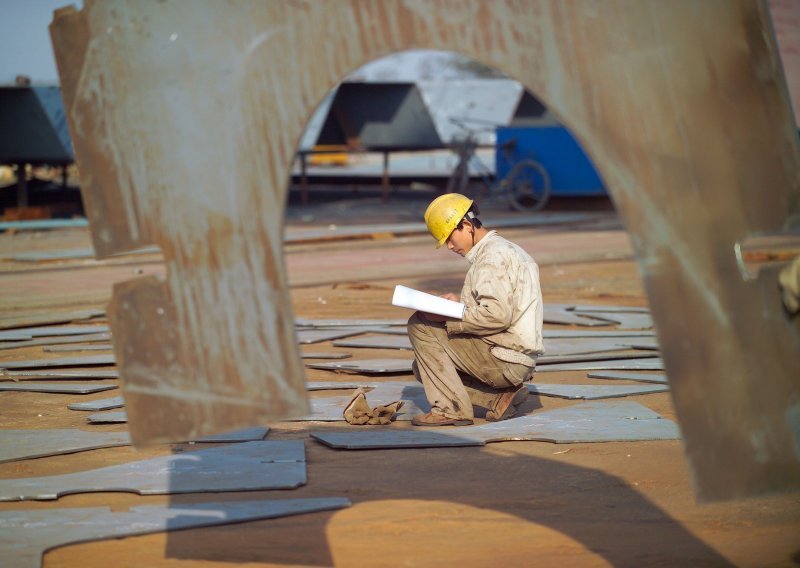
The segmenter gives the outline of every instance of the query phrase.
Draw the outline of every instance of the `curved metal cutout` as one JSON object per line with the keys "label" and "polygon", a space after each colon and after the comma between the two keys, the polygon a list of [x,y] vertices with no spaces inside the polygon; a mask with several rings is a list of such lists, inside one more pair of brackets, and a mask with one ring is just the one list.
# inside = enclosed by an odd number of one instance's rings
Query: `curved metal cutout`
{"label": "curved metal cutout", "polygon": [[[51,28],[96,248],[103,256],[154,242],[163,249],[170,273],[167,282],[133,281],[116,290],[112,308],[115,342],[136,443],[188,437],[306,412],[299,355],[295,344],[280,246],[285,185],[296,142],[316,102],[352,69],[391,52],[414,48],[458,51],[516,77],[571,127],[600,171],[631,234],[652,309],[691,466],[702,498],[716,499],[796,487],[800,482],[800,320],[783,314],[773,273],[742,282],[731,248],[740,235],[777,231],[800,207],[800,161],[795,130],[764,4],[746,1],[693,3],[576,1],[484,2],[479,0],[394,2],[264,3],[255,1],[231,6],[211,1],[201,4],[88,2],[84,11],[60,10]],[[308,49],[310,37],[325,50]]]}

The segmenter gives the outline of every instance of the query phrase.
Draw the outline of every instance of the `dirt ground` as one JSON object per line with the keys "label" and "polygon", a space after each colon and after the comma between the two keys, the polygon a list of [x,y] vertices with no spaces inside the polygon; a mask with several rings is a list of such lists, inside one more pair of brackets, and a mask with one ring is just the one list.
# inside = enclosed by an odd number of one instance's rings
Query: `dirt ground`
{"label": "dirt ground", "polygon": [[[335,451],[311,439],[310,432],[346,429],[343,423],[284,422],[270,425],[268,440],[303,440],[306,452],[308,483],[297,490],[162,496],[109,493],[74,494],[49,502],[0,503],[0,511],[105,506],[119,512],[136,505],[236,500],[340,496],[351,499],[352,507],[338,511],[66,546],[46,553],[43,566],[495,566],[728,566],[767,567],[800,565],[800,495],[795,493],[723,503],[698,504],[694,496],[689,468],[679,441],[555,445],[541,442],[505,442],[474,448]],[[389,305],[395,283],[436,292],[459,290],[467,263],[446,251],[435,251],[427,234],[372,240],[286,245],[286,257],[295,316],[306,318],[407,318],[409,312]],[[502,230],[503,234],[525,247],[539,262],[545,302],[646,306],[647,302],[628,238],[608,203],[583,204],[587,220],[570,224]],[[158,254],[99,261],[82,259],[44,262],[0,261],[1,306],[3,318],[104,306],[114,282],[163,270]],[[326,225],[417,221],[428,197],[383,203],[375,197],[356,195],[303,207],[292,204],[287,212],[286,233]],[[67,410],[67,403],[112,397],[115,391],[86,395],[0,392],[2,428],[74,428],[97,431],[125,431],[125,425],[88,426],[83,413]],[[0,464],[0,479],[69,473],[197,448],[182,444],[143,450],[121,447]],[[33,250],[77,249],[91,245],[87,230],[0,233],[0,257]],[[672,420],[675,416],[668,393],[629,397]],[[31,348],[0,350],[0,361],[67,355]],[[524,407],[532,413],[575,404],[552,397],[531,397]],[[308,369],[308,380],[387,380]],[[409,351],[364,349],[355,354],[361,358],[412,358]],[[585,373],[550,373],[545,382],[586,383]],[[308,351],[342,351],[325,342],[302,347]],[[389,428],[412,429],[408,423],[395,422]],[[489,209],[489,215],[505,216],[503,209]],[[116,384],[116,380],[99,380],[96,384]],[[414,380],[408,374],[390,380]],[[313,397],[343,393],[320,392]]]}

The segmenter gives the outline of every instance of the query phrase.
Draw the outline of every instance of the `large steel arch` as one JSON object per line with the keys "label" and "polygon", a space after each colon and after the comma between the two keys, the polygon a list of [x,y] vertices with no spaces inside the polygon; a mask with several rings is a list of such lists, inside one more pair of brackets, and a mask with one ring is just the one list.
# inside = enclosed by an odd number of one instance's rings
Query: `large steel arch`
{"label": "large steel arch", "polygon": [[458,51],[498,68],[521,81],[569,124],[601,171],[632,238],[654,316],[688,456],[702,498],[719,499],[800,485],[800,323],[782,311],[774,270],[746,282],[737,269],[733,245],[745,236],[782,230],[800,208],[800,162],[796,134],[765,4],[749,0],[605,1],[360,0],[321,2],[202,1],[159,3],[87,0],[83,10],[59,10],[51,29],[95,247],[101,257],[152,243],[163,249],[170,277],[130,281],[115,288],[110,312],[132,434],[135,443],[182,439],[306,412],[306,403],[282,256],[283,211],[289,168],[306,120],[325,93],[358,66],[392,52],[418,48]]}

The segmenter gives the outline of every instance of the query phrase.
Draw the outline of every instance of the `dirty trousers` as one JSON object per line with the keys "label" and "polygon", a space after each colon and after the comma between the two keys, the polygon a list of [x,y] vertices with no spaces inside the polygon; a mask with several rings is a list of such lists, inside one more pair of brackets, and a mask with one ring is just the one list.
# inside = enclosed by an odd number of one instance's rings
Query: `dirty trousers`
{"label": "dirty trousers", "polygon": [[492,409],[500,394],[506,389],[518,386],[531,378],[534,369],[521,364],[505,362],[495,357],[490,351],[490,345],[477,336],[463,334],[448,336],[444,323],[430,321],[416,313],[408,320],[408,334],[414,351],[415,361],[412,366],[416,379],[422,383],[433,413],[456,419],[473,418],[473,405]]}

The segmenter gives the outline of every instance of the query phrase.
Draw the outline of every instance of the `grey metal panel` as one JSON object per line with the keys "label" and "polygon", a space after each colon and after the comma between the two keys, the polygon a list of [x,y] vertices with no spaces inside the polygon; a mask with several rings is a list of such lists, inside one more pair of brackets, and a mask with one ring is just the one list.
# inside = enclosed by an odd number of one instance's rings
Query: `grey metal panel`
{"label": "grey metal panel", "polygon": [[362,337],[338,341],[334,341],[333,345],[339,347],[370,348],[391,349],[412,349],[410,340],[407,336],[390,334],[390,335]]}
{"label": "grey metal panel", "polygon": [[[40,326],[51,324],[65,323],[82,320],[89,320],[93,318],[105,315],[105,311],[96,309],[88,309],[71,312],[65,312],[42,314],[25,314],[14,317],[9,317],[0,319],[0,330],[14,329],[17,333],[30,326]],[[4,224],[0,222],[0,227]]]}
{"label": "grey metal panel", "polygon": [[554,338],[544,337],[545,355],[549,357],[610,352],[628,349],[631,347],[624,345],[621,339],[612,337],[610,338],[606,337],[594,338],[588,337]]}
{"label": "grey metal panel", "polygon": [[[97,256],[93,247],[87,247],[85,248],[36,251],[0,256],[2,258],[18,262],[41,262],[57,260],[93,259]],[[114,257],[149,254],[159,254],[162,252],[158,246],[148,246],[116,255],[110,255],[110,257]]]}
{"label": "grey metal panel", "polygon": [[46,551],[63,545],[192,528],[213,526],[339,509],[350,506],[350,501],[345,498],[319,498],[214,502],[163,506],[151,505],[131,507],[129,511],[112,512],[108,507],[34,510],[17,510],[0,512],[0,564],[6,568],[38,568]]}
{"label": "grey metal panel", "polygon": [[640,313],[649,314],[650,312],[649,308],[629,306],[615,306],[593,305],[577,305],[572,308],[576,312],[607,312],[612,314],[619,313]]}
{"label": "grey metal panel", "polygon": [[376,383],[352,382],[324,381],[306,381],[306,390],[310,391],[323,390],[334,390],[347,389],[354,390],[360,387],[371,387],[376,386]]}
{"label": "grey metal panel", "polygon": [[316,369],[370,373],[394,373],[411,372],[412,359],[365,359],[363,360],[354,360],[343,362],[317,363],[306,363],[308,367]]}
{"label": "grey metal panel", "polygon": [[627,380],[656,383],[667,383],[667,377],[662,374],[641,373],[621,372],[618,371],[614,372],[600,372],[588,373],[586,377],[597,379]]}
{"label": "grey metal panel", "polygon": [[227,433],[213,435],[190,441],[189,443],[226,443],[237,442],[256,441],[263,440],[267,435],[269,431],[269,427],[254,427]]}
{"label": "grey metal panel", "polygon": [[622,342],[620,343],[632,349],[645,350],[651,350],[656,351],[660,350],[660,346],[655,338],[640,338],[635,341],[628,340],[627,342]]}
{"label": "grey metal panel", "polygon": [[343,327],[360,328],[358,327],[368,328],[375,326],[387,327],[396,326],[407,326],[407,319],[393,319],[389,320],[379,319],[314,319],[296,318],[295,323],[298,328],[310,327],[313,328],[324,328]]}
{"label": "grey metal panel", "polygon": [[442,144],[431,117],[416,86],[412,83],[367,83],[347,82],[341,84],[336,92],[326,119],[317,140],[317,144],[345,144],[355,139],[361,148],[369,150],[382,150],[440,148]]}
{"label": "grey metal panel", "polygon": [[91,246],[77,249],[66,249],[43,251],[33,251],[8,255],[3,255],[2,258],[17,262],[37,262],[59,260],[88,259],[93,259],[96,257],[94,249]]}
{"label": "grey metal panel", "polygon": [[655,337],[655,331],[648,331],[644,330],[640,331],[618,330],[561,330],[545,329],[542,334],[546,338],[567,338],[582,337],[591,338],[614,337],[638,338],[643,337]]}
{"label": "grey metal panel", "polygon": [[14,342],[27,341],[32,339],[31,335],[26,333],[4,331],[0,333],[0,340],[9,342],[14,341]]}
{"label": "grey metal panel", "polygon": [[[103,333],[107,333],[111,331],[108,325],[69,325],[67,326],[40,326],[14,329],[13,331],[0,331],[0,340],[5,340],[20,334],[24,334],[33,337],[53,336],[76,335],[87,335]],[[71,319],[75,314],[67,314]],[[83,315],[87,312],[78,312],[79,315]]]}
{"label": "grey metal panel", "polygon": [[361,334],[365,331],[361,328],[339,327],[331,329],[297,329],[296,334],[298,343],[303,344],[307,344],[318,343],[344,337]]}
{"label": "grey metal panel", "polygon": [[0,391],[37,392],[42,393],[65,394],[89,394],[108,390],[117,389],[118,385],[92,385],[77,383],[40,383],[29,381],[24,382],[0,382]]}
{"label": "grey metal panel", "polygon": [[[109,341],[112,336],[108,333],[94,333],[85,335],[73,336],[40,337],[23,341],[8,341],[0,343],[0,350],[5,349],[13,349],[17,348],[41,345],[63,345],[76,343],[100,341]],[[49,351],[46,347],[44,351]]]}
{"label": "grey metal panel", "polygon": [[83,411],[101,411],[124,407],[124,398],[120,396],[108,398],[85,402],[73,403],[69,404],[68,408],[72,410]]}
{"label": "grey metal panel", "polygon": [[113,346],[110,344],[95,344],[91,345],[79,344],[66,344],[64,345],[50,345],[43,347],[43,352],[70,352],[93,351],[109,351],[113,350]]}
{"label": "grey metal panel", "polygon": [[5,369],[33,369],[53,367],[87,366],[104,365],[112,365],[116,362],[113,355],[101,354],[103,355],[97,355],[41,359],[10,361],[0,361],[0,368]]}
{"label": "grey metal panel", "polygon": [[38,87],[0,87],[0,163],[40,163],[65,164],[75,161],[72,149],[59,87],[36,86]]}
{"label": "grey metal panel", "polygon": [[311,352],[301,352],[301,359],[346,359],[352,356],[350,353],[333,353]]}
{"label": "grey metal panel", "polygon": [[87,416],[86,421],[91,424],[113,424],[126,423],[128,422],[127,413],[124,411],[116,411],[112,412],[101,412]]}
{"label": "grey metal panel", "polygon": [[12,430],[2,429],[0,433],[0,463],[33,458],[73,453],[101,448],[130,445],[130,439],[127,432],[120,433],[114,432],[86,432],[74,429],[58,429],[30,430],[16,429]]}
{"label": "grey metal panel", "polygon": [[659,358],[642,358],[638,359],[622,359],[599,361],[592,361],[573,363],[562,363],[537,365],[536,372],[590,370],[664,370],[663,361]]}
{"label": "grey metal panel", "polygon": [[148,495],[205,492],[291,489],[306,483],[305,457],[303,443],[299,441],[253,441],[188,452],[75,473],[51,476],[0,480],[0,501],[53,500],[65,494],[88,492],[121,491]]}
{"label": "grey metal panel", "polygon": [[582,399],[591,400],[667,392],[669,390],[667,386],[624,385],[573,385],[551,384],[531,384],[527,386],[531,393],[568,399]]}
{"label": "grey metal panel", "polygon": [[545,304],[544,309],[544,322],[547,323],[571,325],[590,326],[606,326],[610,325],[610,321],[589,317],[584,317],[573,312],[570,305],[562,304]]}
{"label": "grey metal panel", "polygon": [[568,355],[552,355],[546,354],[538,358],[537,365],[548,366],[555,364],[571,363],[576,362],[591,362],[609,360],[644,359],[659,357],[657,352],[644,352],[633,350],[627,351],[593,352]]}
{"label": "grey metal panel", "polygon": [[652,329],[654,324],[651,316],[646,313],[631,313],[619,312],[597,311],[579,311],[575,310],[576,314],[583,316],[606,319],[606,320],[617,323],[620,329]]}
{"label": "grey metal panel", "polygon": [[339,449],[381,449],[464,446],[480,446],[490,442],[527,440],[561,443],[665,440],[680,439],[680,434],[675,423],[637,403],[628,401],[613,402],[589,402],[523,417],[477,426],[438,428],[434,430],[421,428],[409,430],[388,429],[346,432],[312,432],[311,437],[329,446]]}
{"label": "grey metal panel", "polygon": [[27,371],[23,370],[19,371],[4,371],[0,369],[0,380],[30,380],[42,378],[47,380],[66,379],[111,379],[120,377],[118,370],[95,370],[77,369],[70,371],[59,371],[37,370]]}
{"label": "grey metal panel", "polygon": [[89,226],[88,219],[77,218],[75,219],[45,219],[25,221],[6,221],[0,222],[0,230],[8,230],[12,229],[21,231],[28,230],[43,230],[61,228],[76,228]]}

